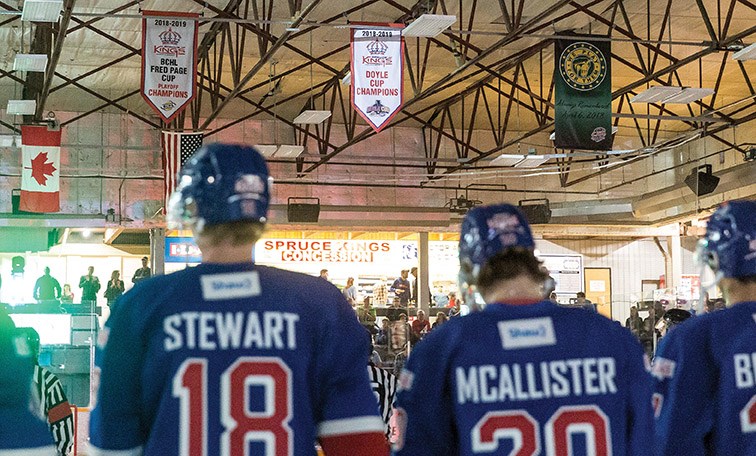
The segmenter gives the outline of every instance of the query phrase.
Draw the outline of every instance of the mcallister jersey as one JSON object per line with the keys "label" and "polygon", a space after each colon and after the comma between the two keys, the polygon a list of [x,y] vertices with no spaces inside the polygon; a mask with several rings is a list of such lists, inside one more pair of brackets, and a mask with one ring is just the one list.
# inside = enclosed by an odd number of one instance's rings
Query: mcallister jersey
{"label": "mcallister jersey", "polygon": [[368,358],[368,337],[338,289],[321,278],[250,264],[204,264],[172,274],[143,281],[122,297],[104,329],[104,348],[98,355],[101,374],[97,405],[91,416],[91,443],[104,454],[121,449],[126,454],[198,456],[263,454],[268,455],[315,455],[314,440],[365,433],[384,433],[384,426],[364,368]]}
{"label": "mcallister jersey", "polygon": [[651,404],[653,382],[647,370],[642,348],[628,330],[600,315],[580,309],[561,308],[547,300],[533,304],[517,305],[489,304],[484,310],[450,321],[430,333],[413,351],[400,378],[395,409],[400,435],[395,449],[397,455],[473,455],[482,454],[537,455],[638,455],[652,453],[653,418]]}
{"label": "mcallister jersey", "polygon": [[737,304],[731,308],[687,320],[670,332],[663,338],[655,359],[652,373],[657,379],[655,402],[657,414],[656,429],[658,455],[756,455],[756,301]]}

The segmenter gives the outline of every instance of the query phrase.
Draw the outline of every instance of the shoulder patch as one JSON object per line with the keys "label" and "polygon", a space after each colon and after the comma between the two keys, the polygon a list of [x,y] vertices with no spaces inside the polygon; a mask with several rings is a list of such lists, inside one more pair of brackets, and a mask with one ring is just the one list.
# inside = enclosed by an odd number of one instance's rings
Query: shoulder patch
{"label": "shoulder patch", "polygon": [[200,277],[203,299],[207,301],[211,301],[250,297],[261,295],[261,290],[259,276],[256,271],[203,275]]}
{"label": "shoulder patch", "polygon": [[651,374],[658,379],[662,380],[666,378],[673,378],[676,366],[676,362],[666,358],[658,357],[654,359],[652,366]]}
{"label": "shoulder patch", "polygon": [[400,374],[397,384],[397,391],[411,390],[413,386],[414,380],[414,374],[410,371],[406,369],[403,369]]}
{"label": "shoulder patch", "polygon": [[543,317],[539,318],[512,320],[499,322],[498,326],[503,349],[514,349],[555,345],[556,343],[556,337],[551,317]]}

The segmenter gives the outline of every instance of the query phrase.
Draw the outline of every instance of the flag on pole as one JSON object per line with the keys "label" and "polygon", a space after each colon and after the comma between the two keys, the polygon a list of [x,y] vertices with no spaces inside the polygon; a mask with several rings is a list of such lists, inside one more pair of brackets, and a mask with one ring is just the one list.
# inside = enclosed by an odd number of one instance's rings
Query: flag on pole
{"label": "flag on pole", "polygon": [[19,209],[26,212],[47,213],[60,212],[59,187],[59,182],[61,130],[49,130],[47,126],[38,126],[26,125],[21,127],[22,131],[22,173]]}
{"label": "flag on pole", "polygon": [[175,188],[177,175],[183,165],[194,153],[198,149],[202,146],[204,132],[198,132],[186,133],[163,131],[162,136],[163,166],[165,183],[164,190],[164,197],[165,207],[167,208],[168,199]]}

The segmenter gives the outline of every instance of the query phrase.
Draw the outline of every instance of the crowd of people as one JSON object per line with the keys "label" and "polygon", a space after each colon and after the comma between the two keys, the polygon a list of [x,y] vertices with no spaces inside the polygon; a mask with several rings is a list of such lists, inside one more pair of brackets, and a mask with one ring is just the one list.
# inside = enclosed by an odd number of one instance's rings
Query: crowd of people
{"label": "crowd of people", "polygon": [[[328,281],[327,269],[318,277],[253,264],[252,251],[266,224],[270,202],[270,181],[264,157],[251,147],[216,143],[202,148],[185,164],[167,209],[170,227],[192,230],[203,255],[201,265],[165,276],[157,276],[117,298],[98,345],[96,363],[100,371],[98,397],[89,422],[91,450],[96,454],[151,455],[314,454],[314,438],[326,455],[381,456],[472,454],[756,455],[756,218],[756,201],[726,202],[712,216],[700,248],[700,261],[712,269],[730,309],[684,320],[665,333],[652,365],[636,336],[649,327],[633,310],[625,328],[587,308],[561,307],[549,299],[550,278],[535,254],[535,242],[527,220],[516,207],[504,204],[471,208],[462,222],[459,249],[460,299],[480,308],[462,318],[437,314],[433,326],[421,308],[411,320],[402,311],[395,321],[375,319],[370,299],[351,304],[349,288],[340,290]],[[0,450],[35,449],[22,454],[51,454],[51,432],[29,413],[28,401],[33,365],[28,345],[18,343],[16,330],[0,315],[0,359],[19,368],[16,378],[0,373],[0,416],[9,426],[0,426]],[[415,342],[398,378],[374,363],[370,342],[398,343],[396,327],[406,330],[405,344]],[[386,291],[396,294],[399,308],[408,308],[414,292],[405,269]],[[100,289],[91,267],[81,284],[88,297]],[[107,288],[123,286],[117,274],[113,274]]]}

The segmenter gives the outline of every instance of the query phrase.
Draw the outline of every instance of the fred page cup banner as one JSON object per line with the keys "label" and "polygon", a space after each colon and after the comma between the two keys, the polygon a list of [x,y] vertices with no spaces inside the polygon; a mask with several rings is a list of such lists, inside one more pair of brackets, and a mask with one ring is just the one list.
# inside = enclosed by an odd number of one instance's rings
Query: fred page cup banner
{"label": "fred page cup banner", "polygon": [[403,101],[403,41],[401,24],[370,24],[352,29],[351,42],[352,57],[351,62],[351,99],[353,107],[371,126],[377,133],[386,126],[396,113],[401,109]]}
{"label": "fred page cup banner", "polygon": [[147,102],[165,122],[169,122],[184,109],[196,94],[197,14],[168,12],[143,11],[142,81],[141,88],[142,95]]}

